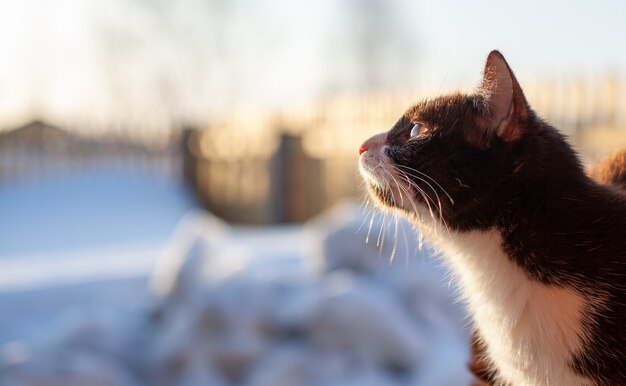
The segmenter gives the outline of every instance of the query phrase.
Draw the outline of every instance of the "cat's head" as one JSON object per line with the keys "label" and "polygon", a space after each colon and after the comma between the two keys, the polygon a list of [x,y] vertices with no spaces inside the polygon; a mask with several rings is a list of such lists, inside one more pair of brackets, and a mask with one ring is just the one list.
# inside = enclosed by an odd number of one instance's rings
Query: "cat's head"
{"label": "cat's head", "polygon": [[[429,218],[442,220],[450,226],[460,229],[492,226],[495,218],[522,196],[520,190],[528,189],[531,180],[541,180],[541,174],[550,170],[540,165],[546,149],[567,154],[569,148],[556,131],[538,119],[530,108],[519,84],[503,56],[497,51],[492,51],[487,58],[482,81],[472,94],[452,94],[421,102],[409,108],[392,128],[365,141],[361,147],[359,167],[373,198],[384,206],[396,209],[422,220]],[[565,163],[573,161],[570,155]]]}

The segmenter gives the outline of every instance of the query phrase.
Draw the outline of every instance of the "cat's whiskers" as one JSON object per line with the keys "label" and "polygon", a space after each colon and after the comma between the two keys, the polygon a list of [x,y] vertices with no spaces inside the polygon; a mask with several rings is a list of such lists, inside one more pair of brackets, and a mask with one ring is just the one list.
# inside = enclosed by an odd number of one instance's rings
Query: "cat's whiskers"
{"label": "cat's whiskers", "polygon": [[[406,180],[410,187],[415,188],[424,198],[430,213],[434,220],[435,219],[434,214],[430,205],[429,200],[435,207],[437,204],[433,198],[428,194],[419,186],[408,178],[409,175],[401,170],[393,166],[397,172],[403,174],[406,178]],[[433,190],[438,201],[440,202],[437,192]],[[418,177],[412,176],[418,178]]]}
{"label": "cat's whiskers", "polygon": [[[402,185],[403,184],[398,184],[399,189],[404,191],[413,209],[412,213],[416,218],[418,222],[421,222],[421,213],[418,209],[414,200],[408,188]],[[406,230],[404,231],[405,243],[405,248],[408,253],[408,241],[406,235]],[[406,180],[410,187],[410,180],[404,173],[400,173],[405,181]],[[426,193],[422,192],[419,192],[420,188],[417,187],[418,192],[423,195]],[[421,244],[422,243],[418,244],[418,248],[421,252]],[[430,210],[431,215],[434,214]],[[428,205],[428,201],[427,202]]]}
{"label": "cat's whiskers", "polygon": [[[454,204],[454,201],[451,196],[446,189],[441,186],[437,181],[427,174],[416,169],[408,167],[404,165],[396,165],[395,167],[399,168],[403,168],[402,172],[423,182],[428,185],[430,189],[434,191],[438,195],[436,189],[434,189],[433,185],[428,182],[423,178],[427,178],[435,184],[446,196],[451,203]],[[419,173],[421,175],[416,175],[415,173]]]}
{"label": "cat's whiskers", "polygon": [[[431,217],[436,225],[438,220],[443,224],[443,225],[448,233],[450,233],[450,229],[448,224],[443,216],[442,204],[436,191],[434,191],[437,198],[439,211],[439,219],[435,217],[429,203],[425,198]],[[434,206],[436,202],[422,189],[415,182],[410,180],[409,176],[410,174],[398,169],[396,170],[400,173],[403,174],[409,186],[419,191],[421,195],[430,198]],[[419,177],[412,175],[412,177],[419,178]],[[414,208],[417,213],[417,210],[414,204]],[[438,229],[434,229],[436,233]]]}
{"label": "cat's whiskers", "polygon": [[[404,199],[403,195],[397,180],[394,176],[393,174],[386,170],[385,171],[390,177],[395,184],[398,189],[398,192],[400,196],[400,206],[403,207],[404,207]],[[393,190],[391,193],[393,197]]]}
{"label": "cat's whiskers", "polygon": [[363,226],[366,222],[369,216],[374,214],[373,213],[374,207],[369,198],[362,200],[361,205],[363,209],[362,212],[363,218],[356,232],[357,235],[361,230]]}
{"label": "cat's whiskers", "polygon": [[395,255],[397,251],[398,237],[398,215],[396,214],[394,215],[395,219],[394,239],[394,246],[391,253],[390,259],[390,263],[393,262]]}
{"label": "cat's whiskers", "polygon": [[[427,178],[434,183],[437,187],[441,189],[442,191],[447,197],[454,206],[454,202],[455,203],[453,199],[446,189],[433,178],[429,175],[421,171],[414,168],[399,164],[394,166],[397,167],[407,170],[410,173],[415,172],[426,178]],[[419,177],[414,175],[412,175],[417,178]]]}
{"label": "cat's whiskers", "polygon": [[[382,235],[382,242],[381,244],[379,253],[383,253],[382,252],[384,245],[385,239],[390,230],[390,229],[392,225],[392,221],[387,221],[386,227],[384,227]],[[392,213],[390,213],[391,216],[395,215]]]}
{"label": "cat's whiskers", "polygon": [[[409,203],[413,210],[412,214],[420,223],[425,209],[420,209],[415,198],[415,194],[421,195],[433,225],[431,229],[436,234],[444,227],[450,233],[450,229],[443,217],[443,205],[436,186],[442,190],[453,204],[452,198],[438,182],[428,175],[412,168],[402,170],[392,163],[379,160],[375,166],[367,168],[365,177],[373,184],[382,189],[391,201],[391,205],[400,208],[408,209]],[[394,244],[391,252],[390,261],[392,261],[397,253],[398,241],[398,216],[401,212],[393,211],[382,211],[383,217],[376,240],[376,244],[381,254],[386,240],[386,233],[391,231],[390,227],[394,225]],[[374,218],[371,216],[366,242],[369,242]],[[395,222],[387,218],[388,213],[394,215]],[[426,185],[426,189],[417,184],[415,179]],[[427,190],[433,191],[434,198]],[[424,177],[416,175],[421,173]]]}
{"label": "cat's whiskers", "polygon": [[[434,202],[430,196],[418,186],[413,183],[407,177],[407,183],[409,187],[408,189],[412,187],[414,189],[422,196],[427,207],[429,215],[434,221],[435,215],[430,203],[430,201]],[[416,205],[414,201],[413,203],[414,213],[420,223],[422,223],[421,212]]]}
{"label": "cat's whiskers", "polygon": [[370,217],[368,232],[366,236],[365,243],[367,244],[369,243],[369,239],[371,232],[372,227],[373,225],[374,217],[374,213],[372,210],[371,219]]}
{"label": "cat's whiskers", "polygon": [[[394,192],[391,185],[386,176],[388,175],[394,178],[385,168],[383,161],[379,161],[374,167],[370,168],[366,176],[370,181],[370,183],[380,187],[383,191],[388,193],[391,195],[391,199],[393,203],[397,202]],[[387,211],[382,212],[382,220],[377,238],[376,245],[381,253],[384,246],[385,236],[386,231],[385,226],[390,227],[391,223],[387,223]],[[368,245],[374,220],[374,205],[372,205],[372,215],[369,222],[368,232],[365,241]],[[384,178],[379,175],[380,171],[384,173]],[[403,198],[401,195],[401,199],[403,202]],[[369,203],[373,203],[370,199]]]}
{"label": "cat's whiskers", "polygon": [[[387,218],[387,210],[383,214],[383,220],[379,232],[376,246],[379,247],[379,253],[381,253],[384,245],[385,235],[385,225]],[[383,189],[391,194],[391,199],[395,204],[395,198],[393,192],[393,190],[388,182],[384,177],[382,182],[383,186]],[[387,174],[390,174],[384,167],[380,169]],[[383,163],[381,162],[378,164],[380,165]]]}
{"label": "cat's whiskers", "polygon": [[[394,245],[390,257],[389,256],[390,263],[393,262],[397,247],[397,231],[398,223],[397,225],[398,218],[397,220],[397,215],[394,214],[395,222],[394,241]],[[398,192],[400,196],[401,205],[404,206],[404,198],[400,189],[397,181],[394,176],[390,172],[385,169],[383,170],[395,184],[398,188]],[[393,188],[389,190],[392,200],[395,204],[397,202]],[[381,245],[381,252],[384,244],[384,234],[386,234],[389,229],[385,229],[383,233],[383,241]]]}
{"label": "cat's whiskers", "polygon": [[[433,205],[439,209],[439,217],[443,219],[443,210],[439,196],[436,191],[434,191],[437,202],[431,197],[413,181],[409,180],[407,175],[407,177],[409,185],[418,190],[419,190],[423,197],[424,196],[425,196],[429,198]],[[434,214],[427,200],[428,207],[431,216],[435,221],[435,217]]]}
{"label": "cat's whiskers", "polygon": [[[405,188],[401,186],[394,174],[386,170],[385,171],[386,173],[396,185],[398,194],[400,195],[401,203],[401,207],[405,208],[404,207],[404,196],[402,193],[403,189],[407,196],[407,200],[410,200],[410,196],[409,191]],[[398,213],[393,212],[395,220],[394,239],[394,246],[392,250],[390,258],[390,262],[393,262],[393,260],[397,251],[398,237]],[[393,190],[391,190],[392,199],[393,199],[395,203],[395,195]],[[411,203],[415,206],[415,204],[411,199]],[[405,244],[406,242],[406,234],[405,236]],[[407,245],[407,251],[408,249],[408,243]],[[418,210],[415,208],[416,211]]]}
{"label": "cat's whiskers", "polygon": [[[392,211],[393,212],[386,212],[393,216],[395,220],[394,243],[389,259],[391,264],[393,260],[396,252],[397,246],[397,213]],[[383,232],[383,237],[381,247],[381,251],[382,251],[384,244],[386,234],[389,232],[392,225],[392,223],[390,220]],[[387,181],[388,190],[391,195],[391,198],[395,206],[397,202],[395,191],[391,188],[391,184]],[[394,183],[399,187],[396,179],[393,174],[388,171],[384,169],[385,173],[389,176]],[[403,197],[402,193],[399,189],[397,194],[400,194],[401,200],[403,203]]]}
{"label": "cat's whiskers", "polygon": [[[370,218],[368,227],[368,231],[366,235],[365,242],[367,245],[369,242],[374,221],[374,218],[376,214],[373,208],[370,214]],[[372,176],[371,177],[371,172],[361,173],[368,180],[370,184],[375,184],[380,185],[379,181]],[[372,208],[376,207],[370,197],[367,201],[371,206]],[[380,162],[371,169],[375,170],[381,166],[382,162]],[[366,221],[367,217],[363,220]]]}
{"label": "cat's whiskers", "polygon": [[[437,199],[437,204],[441,221],[443,221],[445,226],[449,231],[449,228],[445,221],[443,214],[443,209],[440,197],[438,193],[431,184],[426,181],[422,178],[410,172],[401,170],[396,167],[396,170],[399,172],[417,179],[423,182],[428,185],[430,189],[434,192]],[[421,173],[432,180],[437,186],[441,188],[448,197],[453,205],[455,203],[450,196],[441,185],[436,182],[433,178],[429,176],[424,173]],[[411,185],[417,188],[417,184],[413,181],[408,181]],[[407,169],[413,170],[419,172],[419,171],[410,168]]]}
{"label": "cat's whiskers", "polygon": [[[382,248],[381,239],[383,232],[384,227],[386,220],[387,215],[385,212],[383,215],[383,219],[381,225],[379,229],[376,245],[379,249],[379,255],[382,251]],[[384,244],[384,237],[383,239],[382,238]]]}
{"label": "cat's whiskers", "polygon": [[[434,214],[430,205],[430,201],[432,201],[433,205],[435,204],[434,200],[420,187],[416,185],[410,180],[406,174],[402,173],[409,187],[412,187],[423,197],[429,211],[430,215],[434,218]],[[414,200],[410,200],[415,214],[419,217],[419,211],[416,205]],[[410,198],[410,193],[407,187],[402,188]]]}
{"label": "cat's whiskers", "polygon": [[363,224],[367,221],[367,220],[369,216],[369,222],[368,231],[366,235],[365,242],[367,244],[369,243],[369,239],[371,232],[375,215],[376,215],[375,205],[372,201],[371,197],[368,196],[366,200],[364,200],[365,205],[370,209],[368,214],[363,216],[365,217],[364,218],[357,232],[358,233]]}
{"label": "cat's whiskers", "polygon": [[388,217],[386,216],[392,215],[392,213],[387,211],[386,213],[385,211],[385,222],[381,228],[382,228],[382,236],[379,253],[380,252],[381,254],[384,247],[386,236],[392,223]]}
{"label": "cat's whiskers", "polygon": [[[376,206],[372,200],[370,195],[365,192],[364,193],[363,201],[361,199],[361,203],[363,218],[355,234],[359,233],[369,218],[369,222],[368,231],[365,239],[365,243],[368,244],[371,231],[373,224],[374,217],[376,214]],[[363,181],[361,186],[365,185],[365,181]]]}

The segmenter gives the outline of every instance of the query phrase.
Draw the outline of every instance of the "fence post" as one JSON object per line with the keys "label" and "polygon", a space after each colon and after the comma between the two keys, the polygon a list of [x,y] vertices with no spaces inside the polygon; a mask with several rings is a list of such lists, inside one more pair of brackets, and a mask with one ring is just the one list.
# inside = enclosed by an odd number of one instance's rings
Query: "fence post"
{"label": "fence post", "polygon": [[182,156],[182,173],[184,182],[189,184],[196,192],[198,187],[197,174],[198,154],[194,154],[196,152],[194,148],[198,148],[197,140],[198,140],[197,130],[189,125],[183,128],[180,137],[180,145]]}
{"label": "fence post", "polygon": [[304,152],[302,136],[290,134],[283,132],[279,138],[279,144],[271,161],[270,184],[270,201],[268,205],[272,222],[297,222],[306,220],[315,212],[316,208],[311,196],[314,190],[310,182],[316,178],[310,174],[315,172],[310,168],[310,160]]}

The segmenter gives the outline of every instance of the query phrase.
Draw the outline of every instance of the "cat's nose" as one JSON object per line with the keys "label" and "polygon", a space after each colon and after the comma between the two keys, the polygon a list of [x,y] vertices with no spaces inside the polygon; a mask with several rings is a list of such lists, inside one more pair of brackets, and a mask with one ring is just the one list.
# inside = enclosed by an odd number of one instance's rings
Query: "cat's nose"
{"label": "cat's nose", "polygon": [[368,139],[360,146],[359,151],[359,155],[360,155],[369,150],[372,150],[383,145],[386,137],[386,133],[382,133],[375,135]]}

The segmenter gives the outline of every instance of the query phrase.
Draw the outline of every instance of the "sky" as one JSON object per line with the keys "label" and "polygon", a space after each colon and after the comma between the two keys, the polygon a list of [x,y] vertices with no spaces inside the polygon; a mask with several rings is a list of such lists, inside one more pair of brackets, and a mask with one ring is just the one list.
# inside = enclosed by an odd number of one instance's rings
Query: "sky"
{"label": "sky", "polygon": [[436,68],[452,62],[455,75],[460,78],[475,76],[477,65],[490,49],[500,49],[519,75],[534,76],[572,74],[607,71],[626,71],[626,52],[623,48],[626,41],[626,25],[621,17],[626,13],[626,3],[618,1],[574,1],[556,0],[552,1],[528,0],[523,2],[478,0],[469,2],[446,0],[436,1],[420,1],[417,12],[419,29],[425,43],[432,47],[431,66]]}
{"label": "sky", "polygon": [[[104,131],[115,125],[165,127],[180,121],[202,121],[244,105],[264,109],[288,106],[297,101],[313,100],[333,92],[362,92],[370,88],[432,92],[470,86],[478,80],[486,55],[492,48],[500,49],[520,78],[569,76],[610,71],[626,74],[626,24],[622,19],[626,12],[626,2],[614,1],[477,1],[344,0],[84,0],[4,0],[0,2],[0,127],[6,128],[37,117]],[[359,24],[359,6],[370,5],[375,17]],[[370,51],[358,47],[364,38],[373,41]]]}

